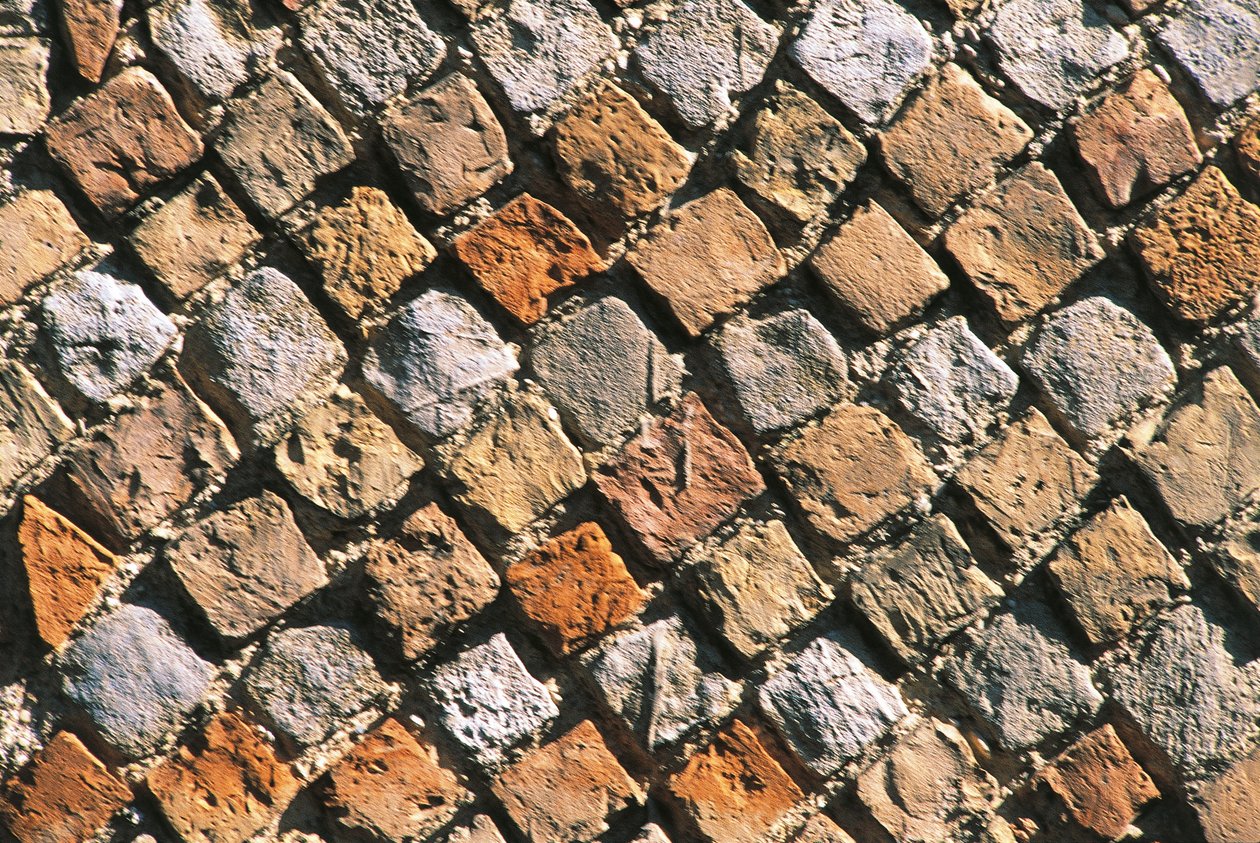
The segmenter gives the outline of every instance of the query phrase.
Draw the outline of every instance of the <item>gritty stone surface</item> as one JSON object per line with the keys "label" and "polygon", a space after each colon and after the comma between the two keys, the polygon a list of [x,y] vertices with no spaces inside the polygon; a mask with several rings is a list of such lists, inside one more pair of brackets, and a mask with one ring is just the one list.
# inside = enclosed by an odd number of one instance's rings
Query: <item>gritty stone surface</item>
{"label": "gritty stone surface", "polygon": [[1254,515],[1235,524],[1228,532],[1222,544],[1210,558],[1214,568],[1245,600],[1260,609],[1260,523],[1260,519]]}
{"label": "gritty stone surface", "polygon": [[51,103],[46,80],[49,61],[49,45],[45,40],[34,38],[0,38],[0,133],[7,134],[32,135],[39,132],[49,114]]}
{"label": "gritty stone surface", "polygon": [[99,83],[108,57],[117,37],[123,4],[121,0],[64,0],[60,4],[62,29],[66,37],[68,47],[79,75],[93,83]]}
{"label": "gritty stone surface", "polygon": [[440,839],[445,843],[504,843],[504,839],[491,819],[485,815],[479,815],[473,819],[471,823],[455,829],[448,836]]}
{"label": "gritty stone surface", "polygon": [[1235,138],[1235,147],[1244,170],[1251,178],[1253,184],[1260,184],[1260,119],[1250,122]]}
{"label": "gritty stone surface", "polygon": [[243,25],[231,4],[214,3],[209,0],[164,0],[148,10],[149,29],[153,42],[163,56],[204,100],[213,102],[226,99],[250,77],[250,64],[253,48]]}
{"label": "gritty stone surface", "polygon": [[47,457],[61,444],[70,439],[74,432],[72,423],[27,370],[14,362],[0,363],[0,490],[8,491],[21,477]]}
{"label": "gritty stone surface", "polygon": [[67,647],[60,660],[64,694],[85,711],[105,739],[124,755],[134,758],[153,752],[203,700],[214,670],[177,636],[165,619],[150,609],[127,603],[97,621]]}
{"label": "gritty stone surface", "polygon": [[1211,102],[1219,108],[1225,108],[1260,87],[1260,11],[1245,0],[1188,0],[1158,33],[1159,40],[1174,56]]}
{"label": "gritty stone surface", "polygon": [[12,199],[0,205],[0,230],[4,231],[6,248],[0,254],[0,305],[6,306],[18,300],[29,287],[68,263],[89,244],[88,238],[82,233],[66,208],[53,192],[44,190],[27,190],[19,193]]}
{"label": "gritty stone surface", "polygon": [[790,838],[791,843],[853,843],[853,839],[833,821],[823,814],[815,814],[796,835]]}
{"label": "gritty stone surface", "polygon": [[1197,814],[1208,843],[1229,843],[1229,841],[1245,839],[1260,822],[1260,787],[1256,786],[1260,778],[1260,750],[1253,750],[1251,754],[1233,764],[1224,772],[1207,783],[1200,793],[1200,803],[1197,807]]}

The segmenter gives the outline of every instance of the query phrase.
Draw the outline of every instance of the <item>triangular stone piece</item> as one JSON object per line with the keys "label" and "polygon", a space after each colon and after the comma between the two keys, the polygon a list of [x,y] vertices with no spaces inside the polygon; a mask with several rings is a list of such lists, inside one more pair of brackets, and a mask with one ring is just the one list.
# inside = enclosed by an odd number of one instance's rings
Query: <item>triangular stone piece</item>
{"label": "triangular stone piece", "polygon": [[71,53],[81,76],[92,82],[99,82],[118,33],[123,0],[60,0],[63,26]]}

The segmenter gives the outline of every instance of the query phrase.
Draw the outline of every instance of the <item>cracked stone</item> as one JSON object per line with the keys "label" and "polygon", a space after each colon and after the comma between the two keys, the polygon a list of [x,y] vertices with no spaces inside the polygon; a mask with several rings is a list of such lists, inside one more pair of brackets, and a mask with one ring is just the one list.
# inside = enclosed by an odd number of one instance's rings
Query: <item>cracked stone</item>
{"label": "cracked stone", "polygon": [[7,306],[17,301],[29,287],[67,264],[91,243],[54,193],[44,190],[25,190],[0,206],[0,231],[4,231],[6,248],[0,251],[0,305]]}

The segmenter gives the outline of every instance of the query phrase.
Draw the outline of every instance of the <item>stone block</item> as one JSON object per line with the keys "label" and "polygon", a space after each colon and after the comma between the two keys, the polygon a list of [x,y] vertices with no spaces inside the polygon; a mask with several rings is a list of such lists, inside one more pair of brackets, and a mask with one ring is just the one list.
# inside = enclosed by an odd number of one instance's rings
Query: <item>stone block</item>
{"label": "stone block", "polygon": [[25,190],[0,206],[0,231],[4,231],[4,249],[0,251],[0,306],[7,306],[17,301],[29,287],[72,261],[91,242],[80,230],[66,208],[53,192],[45,190]]}
{"label": "stone block", "polygon": [[34,135],[39,132],[49,115],[51,100],[47,85],[49,57],[49,43],[43,39],[22,37],[16,38],[0,37],[0,134]]}
{"label": "stone block", "polygon": [[0,820],[18,843],[81,843],[94,837],[105,828],[114,814],[130,802],[133,796],[126,784],[112,773],[71,733],[62,731],[55,734],[18,776],[5,783],[4,796],[0,798]]}

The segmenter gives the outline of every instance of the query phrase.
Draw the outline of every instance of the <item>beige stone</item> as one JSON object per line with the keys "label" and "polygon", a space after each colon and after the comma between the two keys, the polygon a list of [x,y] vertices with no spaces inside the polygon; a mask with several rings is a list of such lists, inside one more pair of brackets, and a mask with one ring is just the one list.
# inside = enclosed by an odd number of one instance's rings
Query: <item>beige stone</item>
{"label": "beige stone", "polygon": [[0,37],[0,134],[34,135],[39,132],[48,116],[51,105],[47,81],[49,58],[49,42],[36,38],[16,38]]}
{"label": "beige stone", "polygon": [[10,201],[0,205],[0,306],[6,306],[17,301],[30,286],[68,263],[90,243],[65,207],[53,192],[45,190],[28,190],[20,193]]}
{"label": "beige stone", "polygon": [[62,443],[69,440],[75,431],[72,423],[29,372],[17,363],[0,362],[0,491],[7,491],[27,472],[47,457]]}

